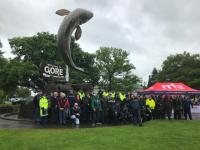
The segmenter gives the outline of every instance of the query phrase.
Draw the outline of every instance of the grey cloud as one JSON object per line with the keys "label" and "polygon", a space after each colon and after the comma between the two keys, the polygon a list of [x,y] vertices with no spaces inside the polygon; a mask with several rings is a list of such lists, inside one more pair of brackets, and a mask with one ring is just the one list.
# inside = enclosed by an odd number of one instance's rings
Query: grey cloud
{"label": "grey cloud", "polygon": [[[200,17],[199,8],[200,1],[194,0],[170,0],[166,1],[162,0],[119,0],[115,1],[111,0],[49,0],[0,0],[0,37],[4,46],[4,50],[10,51],[9,45],[6,39],[16,36],[27,36],[36,34],[38,32],[47,31],[56,34],[59,25],[63,18],[55,14],[55,11],[62,8],[72,10],[79,7],[91,10],[95,14],[92,20],[82,26],[83,33],[82,38],[78,42],[84,51],[94,52],[101,46],[110,46],[125,49],[130,53],[130,61],[137,67],[135,72],[146,80],[154,67],[160,67],[162,62],[169,54],[173,54],[187,50],[193,53],[199,53],[200,41],[200,31],[199,27],[200,23]],[[6,53],[7,58],[10,54]]]}
{"label": "grey cloud", "polygon": [[199,43],[199,38],[196,38],[199,36],[200,28],[199,30],[200,20],[200,16],[199,9],[200,1],[192,0],[189,1],[185,0],[179,0],[173,1],[175,0],[162,1],[158,1],[154,4],[152,0],[149,1],[145,1],[143,7],[144,5],[143,10],[156,22],[165,26],[165,30],[163,32],[164,36],[165,36],[172,40],[176,40],[177,42],[181,42],[197,40],[198,40]]}

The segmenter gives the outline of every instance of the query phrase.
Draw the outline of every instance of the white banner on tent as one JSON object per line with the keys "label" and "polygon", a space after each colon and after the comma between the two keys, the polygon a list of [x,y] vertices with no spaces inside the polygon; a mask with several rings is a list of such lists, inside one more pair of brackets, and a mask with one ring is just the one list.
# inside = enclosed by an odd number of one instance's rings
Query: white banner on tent
{"label": "white banner on tent", "polygon": [[192,109],[191,110],[192,113],[200,113],[200,105],[194,105]]}

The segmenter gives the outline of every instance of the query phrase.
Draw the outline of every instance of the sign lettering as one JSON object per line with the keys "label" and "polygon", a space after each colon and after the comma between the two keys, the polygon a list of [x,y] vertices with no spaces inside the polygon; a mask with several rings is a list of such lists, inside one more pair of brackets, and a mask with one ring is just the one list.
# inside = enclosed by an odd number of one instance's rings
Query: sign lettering
{"label": "sign lettering", "polygon": [[48,64],[44,66],[43,69],[43,76],[46,77],[61,78],[65,78],[65,70],[61,67],[56,65]]}

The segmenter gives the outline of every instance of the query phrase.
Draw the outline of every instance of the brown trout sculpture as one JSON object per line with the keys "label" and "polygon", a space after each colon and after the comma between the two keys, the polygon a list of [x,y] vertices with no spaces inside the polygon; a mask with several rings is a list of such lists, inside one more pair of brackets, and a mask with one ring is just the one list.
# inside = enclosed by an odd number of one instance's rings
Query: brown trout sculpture
{"label": "brown trout sculpture", "polygon": [[75,29],[75,40],[79,40],[81,36],[82,32],[80,25],[84,24],[85,23],[93,17],[93,13],[87,10],[79,8],[78,8],[71,12],[65,9],[61,9],[55,12],[59,15],[61,16],[65,16],[60,26],[58,31],[57,38],[58,49],[65,63],[66,64],[70,67],[82,72],[86,72],[81,68],[76,66],[73,61],[71,54],[71,50],[70,47],[72,34]]}

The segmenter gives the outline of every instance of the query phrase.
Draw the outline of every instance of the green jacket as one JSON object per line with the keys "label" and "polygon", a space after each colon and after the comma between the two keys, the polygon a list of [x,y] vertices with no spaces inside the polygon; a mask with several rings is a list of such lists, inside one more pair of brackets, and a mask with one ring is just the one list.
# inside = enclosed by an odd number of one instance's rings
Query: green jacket
{"label": "green jacket", "polygon": [[92,96],[92,100],[91,104],[93,111],[95,110],[102,111],[101,101],[100,100],[98,96]]}

